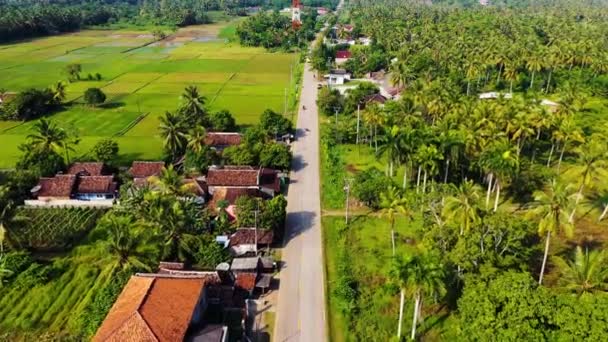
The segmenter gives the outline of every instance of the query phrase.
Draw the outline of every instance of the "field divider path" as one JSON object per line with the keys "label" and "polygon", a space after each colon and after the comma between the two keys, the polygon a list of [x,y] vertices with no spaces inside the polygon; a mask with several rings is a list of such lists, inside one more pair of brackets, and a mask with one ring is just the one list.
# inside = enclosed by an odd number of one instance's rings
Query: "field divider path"
{"label": "field divider path", "polygon": [[222,85],[216,92],[214,96],[208,105],[212,105],[219,96],[228,83],[237,76],[237,74],[243,70],[246,66],[247,67],[259,54],[260,53],[253,55],[247,62],[243,64],[243,66],[236,71],[231,74],[230,76]]}
{"label": "field divider path", "polygon": [[140,122],[147,117],[150,113],[151,112],[147,112],[145,113],[140,115],[135,119],[131,122],[124,128],[112,136],[113,137],[121,137],[123,136]]}

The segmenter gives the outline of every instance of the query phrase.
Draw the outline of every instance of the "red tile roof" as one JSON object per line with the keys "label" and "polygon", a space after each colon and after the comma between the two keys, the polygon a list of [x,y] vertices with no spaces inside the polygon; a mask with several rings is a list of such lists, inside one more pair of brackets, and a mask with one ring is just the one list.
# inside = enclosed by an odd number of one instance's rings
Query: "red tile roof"
{"label": "red tile roof", "polygon": [[76,193],[83,194],[90,194],[94,193],[105,194],[110,194],[115,192],[117,188],[117,184],[114,180],[113,176],[79,176],[78,179],[78,183]]}
{"label": "red tile roof", "polygon": [[67,174],[75,175],[80,174],[91,176],[100,176],[104,173],[105,165],[100,162],[78,162],[73,164],[72,164],[68,170]]}
{"label": "red tile roof", "polygon": [[[235,246],[245,244],[255,244],[255,228],[239,228],[235,233],[230,236],[230,246]],[[258,240],[258,244],[270,244],[273,242],[274,234],[272,230],[257,229]]]}
{"label": "red tile roof", "polygon": [[38,185],[40,189],[37,193],[37,197],[64,197],[68,198],[71,196],[77,177],[74,175],[57,175],[52,178],[41,178]]}
{"label": "red tile roof", "polygon": [[134,161],[132,167],[128,170],[132,177],[137,178],[147,178],[152,176],[156,176],[160,175],[161,171],[165,166],[165,162],[154,162],[138,161]]}
{"label": "red tile roof", "polygon": [[263,168],[259,169],[251,167],[240,167],[228,166],[220,169],[216,168],[209,169],[206,180],[208,186],[229,187],[262,187],[271,189],[276,192],[280,192],[280,181],[278,177],[278,171],[273,169]]}
{"label": "red tile roof", "polygon": [[381,104],[384,104],[387,100],[387,98],[380,94],[376,93],[376,94],[369,95],[365,97],[364,101],[367,103],[374,102]]}
{"label": "red tile roof", "polygon": [[242,142],[242,136],[240,133],[224,132],[208,132],[206,136],[205,143],[210,146],[217,147],[222,147],[238,145]]}
{"label": "red tile roof", "polygon": [[[131,277],[131,278],[112,307],[92,341],[110,341],[114,342],[131,341],[182,341],[192,320],[195,309],[206,285],[217,283],[217,275],[188,275],[160,274],[146,275],[139,274]],[[194,274],[185,272],[181,274]]]}
{"label": "red tile roof", "polygon": [[247,291],[251,291],[254,290],[256,282],[257,277],[257,273],[252,273],[246,272],[248,273],[240,273],[236,275],[235,286],[236,287]]}
{"label": "red tile roof", "polygon": [[346,59],[351,58],[352,54],[350,51],[346,50],[336,51],[336,58],[341,59]]}
{"label": "red tile roof", "polygon": [[207,184],[210,186],[258,186],[258,178],[259,170],[254,168],[248,167],[237,168],[229,167],[230,168],[214,169],[209,169],[207,176]]}

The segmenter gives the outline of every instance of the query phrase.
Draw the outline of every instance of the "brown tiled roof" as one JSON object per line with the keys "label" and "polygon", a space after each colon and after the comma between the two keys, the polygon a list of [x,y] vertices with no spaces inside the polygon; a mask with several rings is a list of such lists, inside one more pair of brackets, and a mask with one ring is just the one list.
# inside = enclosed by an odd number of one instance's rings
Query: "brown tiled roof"
{"label": "brown tiled roof", "polygon": [[114,182],[113,176],[79,176],[78,179],[78,183],[76,193],[85,194],[98,193],[109,194],[114,192],[117,188],[117,184],[118,183]]}
{"label": "brown tiled roof", "polygon": [[[230,236],[230,246],[235,246],[245,244],[255,244],[255,228],[239,228],[235,233]],[[258,240],[258,244],[271,244],[273,241],[274,235],[272,230],[257,229]]]}
{"label": "brown tiled roof", "polygon": [[52,178],[41,178],[39,181],[40,190],[38,192],[37,197],[70,197],[74,188],[76,180],[76,175],[57,175]]}
{"label": "brown tiled roof", "polygon": [[100,162],[78,162],[73,164],[72,164],[68,170],[67,174],[75,175],[80,174],[91,176],[100,176],[104,173],[105,165]]}
{"label": "brown tiled roof", "polygon": [[160,175],[161,171],[165,166],[165,162],[154,162],[138,161],[134,161],[129,171],[132,177],[137,178],[147,178],[152,176],[156,176]]}
{"label": "brown tiled roof", "polygon": [[352,54],[350,51],[346,50],[341,50],[336,52],[336,58],[339,59],[346,59],[351,58]]}
{"label": "brown tiled roof", "polygon": [[257,273],[252,273],[246,272],[248,273],[240,273],[236,275],[235,286],[236,287],[247,291],[251,291],[254,290],[256,282],[257,277]]}
{"label": "brown tiled roof", "polygon": [[205,143],[206,145],[219,147],[239,145],[242,140],[242,136],[240,133],[226,132],[208,132],[206,136]]}
{"label": "brown tiled roof", "polygon": [[257,169],[244,167],[242,168],[235,168],[209,169],[207,176],[207,184],[210,186],[258,186],[258,176],[259,170]]}
{"label": "brown tiled roof", "polygon": [[367,103],[371,102],[375,102],[380,104],[384,104],[387,100],[387,98],[380,94],[376,93],[365,97],[364,101]]}
{"label": "brown tiled roof", "polygon": [[193,314],[204,288],[208,284],[216,282],[216,278],[205,276],[180,276],[155,274],[151,275],[143,275],[138,274],[131,278],[112,307],[92,341],[162,341],[179,341],[183,340],[192,319]]}

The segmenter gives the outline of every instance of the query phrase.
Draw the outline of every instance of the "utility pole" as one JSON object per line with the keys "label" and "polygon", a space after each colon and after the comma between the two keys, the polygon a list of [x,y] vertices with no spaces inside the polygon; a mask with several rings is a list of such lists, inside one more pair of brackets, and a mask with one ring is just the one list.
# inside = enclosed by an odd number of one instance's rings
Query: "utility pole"
{"label": "utility pole", "polygon": [[287,111],[287,88],[285,88],[284,91],[284,116],[286,115]]}
{"label": "utility pole", "polygon": [[350,181],[351,180],[347,179],[345,181],[344,191],[346,192],[346,202],[345,221],[345,222],[348,227],[349,219],[349,206],[350,186]]}
{"label": "utility pole", "polygon": [[356,143],[357,147],[359,145],[360,135],[360,103],[358,103],[357,106],[357,128]]}
{"label": "utility pole", "polygon": [[335,106],[337,107],[334,107],[335,115],[335,125],[336,139],[336,143],[338,143],[338,139],[339,137],[338,132],[339,134],[338,125],[338,111],[339,107]]}
{"label": "utility pole", "polygon": [[254,221],[255,221],[254,225],[255,247],[255,251],[256,257],[258,254],[258,234],[257,230],[258,222],[259,202],[257,201],[256,200],[257,206],[257,207],[255,211],[254,212]]}

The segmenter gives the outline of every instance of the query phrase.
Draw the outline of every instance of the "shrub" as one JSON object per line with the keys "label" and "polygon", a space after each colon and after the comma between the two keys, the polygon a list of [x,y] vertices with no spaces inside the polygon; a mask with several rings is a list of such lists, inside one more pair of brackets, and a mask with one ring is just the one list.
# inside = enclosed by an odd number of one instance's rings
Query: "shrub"
{"label": "shrub", "polygon": [[113,140],[109,139],[104,139],[95,144],[91,151],[91,154],[94,160],[98,161],[103,162],[110,165],[114,164],[118,160],[119,147],[117,142]]}
{"label": "shrub", "polygon": [[259,156],[259,162],[260,166],[264,167],[268,167],[280,170],[286,170],[290,169],[291,164],[292,156],[289,146],[283,144],[275,143],[271,143],[269,144],[265,144],[262,149]]}
{"label": "shrub", "polygon": [[214,131],[225,132],[231,132],[235,131],[237,127],[236,122],[234,118],[230,112],[226,110],[221,110],[210,115],[210,121],[211,127]]}
{"label": "shrub", "polygon": [[96,106],[105,102],[106,98],[106,95],[98,88],[90,88],[85,91],[84,96],[85,103],[92,106]]}
{"label": "shrub", "polygon": [[380,195],[392,182],[391,178],[386,176],[383,172],[374,167],[357,174],[353,183],[353,195],[360,201],[372,209],[378,209],[380,200]]}
{"label": "shrub", "polygon": [[39,118],[49,113],[51,108],[50,104],[53,98],[53,94],[47,89],[42,90],[31,88],[18,94],[6,104],[4,111],[4,116],[9,119],[20,120],[31,120]]}

